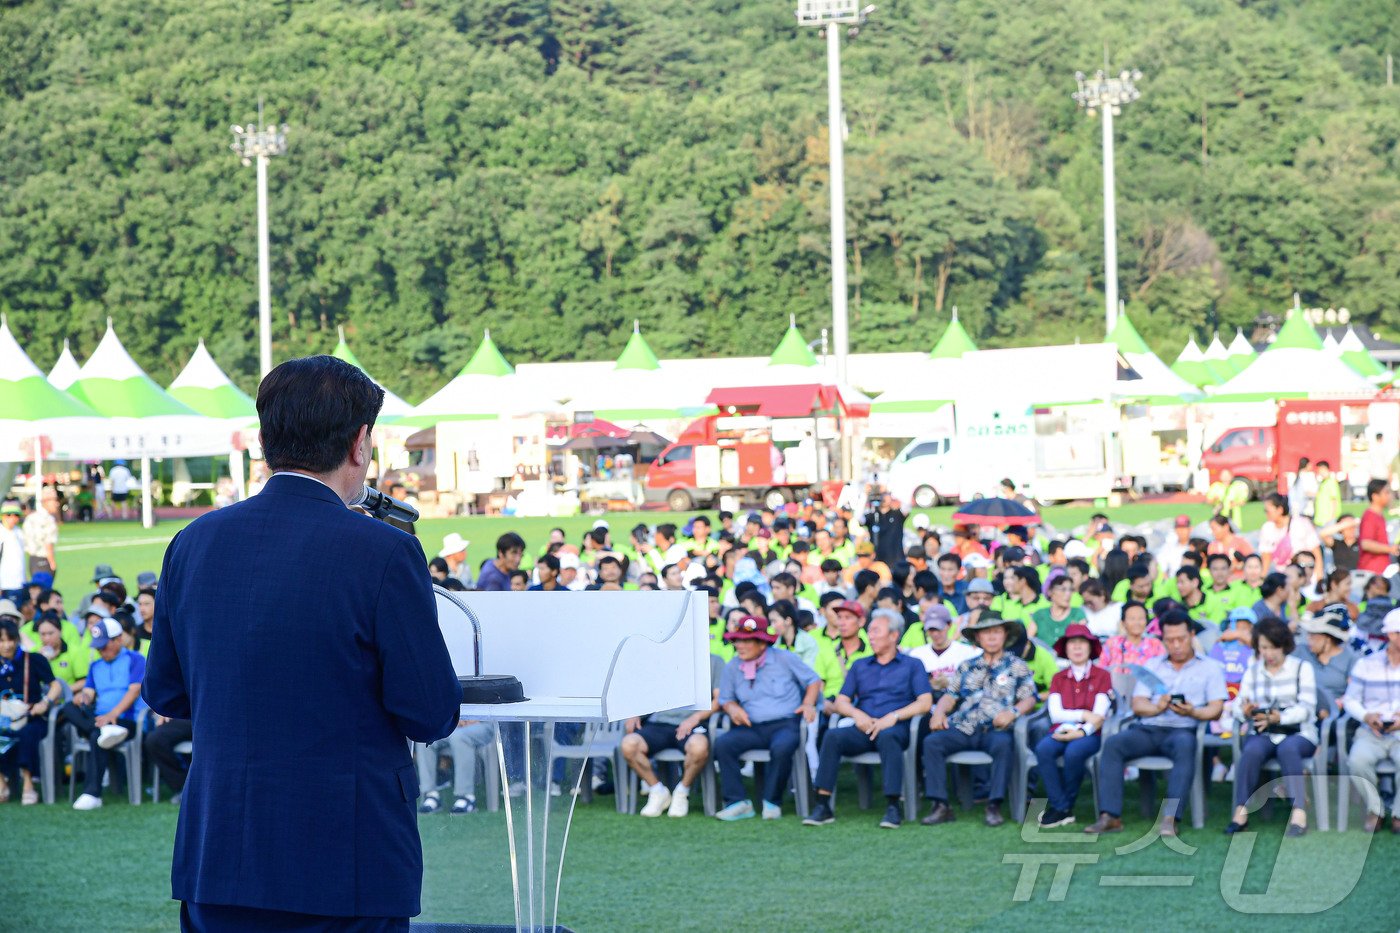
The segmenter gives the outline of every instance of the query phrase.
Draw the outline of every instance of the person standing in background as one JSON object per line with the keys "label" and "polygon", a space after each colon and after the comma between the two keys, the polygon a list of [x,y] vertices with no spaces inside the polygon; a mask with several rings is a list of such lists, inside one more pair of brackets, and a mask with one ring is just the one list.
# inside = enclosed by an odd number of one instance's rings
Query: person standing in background
{"label": "person standing in background", "polygon": [[51,486],[44,486],[39,495],[36,509],[25,518],[22,528],[28,560],[28,576],[31,580],[36,573],[46,572],[56,577],[56,564],[55,549],[59,534],[58,518],[60,506],[57,490]]}
{"label": "person standing in background", "polygon": [[1327,527],[1336,521],[1340,515],[1342,498],[1340,484],[1332,472],[1329,461],[1318,461],[1316,471],[1317,487],[1313,504],[1313,523],[1319,528]]}
{"label": "person standing in background", "polygon": [[129,517],[128,502],[134,478],[125,461],[119,459],[114,462],[113,467],[108,477],[112,502],[119,506],[120,512],[119,517],[124,520]]}
{"label": "person standing in background", "polygon": [[0,507],[0,598],[10,599],[17,605],[24,601],[19,598],[26,580],[26,549],[23,535],[19,527],[23,512],[18,500],[6,499]]}
{"label": "person standing in background", "polygon": [[1367,490],[1369,504],[1361,519],[1359,532],[1360,548],[1357,569],[1370,574],[1383,574],[1397,553],[1397,546],[1389,541],[1385,518],[1385,513],[1392,501],[1392,491],[1386,479],[1374,478],[1368,483]]}

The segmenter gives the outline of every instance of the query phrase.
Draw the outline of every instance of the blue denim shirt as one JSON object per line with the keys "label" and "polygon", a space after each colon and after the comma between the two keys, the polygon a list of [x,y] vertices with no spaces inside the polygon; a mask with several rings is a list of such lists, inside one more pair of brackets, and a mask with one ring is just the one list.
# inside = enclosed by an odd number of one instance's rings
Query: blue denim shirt
{"label": "blue denim shirt", "polygon": [[758,669],[754,681],[747,680],[740,668],[741,660],[736,656],[727,662],[722,670],[719,699],[721,704],[738,701],[754,724],[793,717],[802,701],[806,687],[819,680],[815,671],[801,660],[796,654],[769,646],[764,655],[764,663]]}

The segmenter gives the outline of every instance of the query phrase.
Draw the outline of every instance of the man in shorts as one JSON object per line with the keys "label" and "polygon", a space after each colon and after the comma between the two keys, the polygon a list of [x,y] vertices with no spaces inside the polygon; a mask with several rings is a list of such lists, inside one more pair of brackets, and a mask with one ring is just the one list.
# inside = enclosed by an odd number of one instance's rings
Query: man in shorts
{"label": "man in shorts", "polygon": [[[621,743],[621,753],[641,782],[642,792],[648,794],[648,801],[641,811],[641,816],[658,817],[664,812],[674,818],[688,815],[690,789],[709,761],[710,741],[707,728],[710,717],[719,711],[718,687],[723,661],[713,653],[709,656],[712,691],[712,702],[710,709],[694,710],[683,708],[659,712],[646,717],[629,719],[626,724],[627,733]],[[658,780],[650,759],[661,751],[683,750],[685,757],[680,781],[672,791]]]}

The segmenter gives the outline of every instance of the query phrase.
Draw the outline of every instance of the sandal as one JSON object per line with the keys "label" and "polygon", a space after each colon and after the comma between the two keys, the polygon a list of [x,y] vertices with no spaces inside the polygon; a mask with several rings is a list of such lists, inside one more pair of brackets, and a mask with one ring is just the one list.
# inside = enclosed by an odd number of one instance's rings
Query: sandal
{"label": "sandal", "polygon": [[1244,822],[1231,821],[1224,829],[1225,834],[1230,835],[1240,832],[1246,829],[1248,825],[1248,821]]}
{"label": "sandal", "polygon": [[455,799],[450,811],[453,814],[461,814],[476,812],[476,804],[474,798],[464,796],[460,796]]}
{"label": "sandal", "polygon": [[441,802],[439,794],[434,791],[427,794],[418,808],[418,813],[429,814],[436,812],[441,807]]}
{"label": "sandal", "polygon": [[39,794],[33,790],[22,792],[21,803],[24,807],[38,804],[39,800]]}

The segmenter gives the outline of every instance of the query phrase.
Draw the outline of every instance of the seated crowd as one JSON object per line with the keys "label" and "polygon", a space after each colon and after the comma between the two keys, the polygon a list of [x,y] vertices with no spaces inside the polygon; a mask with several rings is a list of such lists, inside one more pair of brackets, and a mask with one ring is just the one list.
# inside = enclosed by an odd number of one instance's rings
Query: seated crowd
{"label": "seated crowd", "polygon": [[[885,805],[880,827],[899,828],[921,786],[930,827],[956,820],[949,767],[971,764],[972,793],[990,826],[1002,824],[1004,802],[1045,790],[1041,826],[1073,824],[1084,777],[1098,775],[1097,812],[1088,833],[1121,831],[1125,782],[1145,755],[1170,759],[1160,833],[1176,834],[1202,759],[1201,736],[1239,735],[1230,833],[1244,828],[1266,763],[1278,762],[1292,806],[1286,833],[1307,830],[1303,776],[1327,731],[1343,716],[1354,733],[1346,762],[1367,810],[1365,828],[1400,830],[1400,801],[1380,778],[1384,760],[1400,766],[1400,618],[1387,577],[1354,573],[1336,556],[1356,544],[1343,528],[1316,529],[1275,495],[1258,551],[1226,516],[1210,518],[1201,537],[1182,515],[1164,544],[1113,527],[1108,515],[1095,515],[1083,535],[1056,537],[1042,526],[932,528],[924,514],[910,518],[886,495],[860,520],[848,509],[827,510],[812,502],[742,515],[696,515],[686,523],[636,524],[621,541],[601,519],[575,543],[559,528],[528,562],[526,540],[511,532],[495,541],[495,556],[472,568],[462,536],[449,534],[427,569],[447,590],[693,590],[708,599],[712,707],[667,711],[627,722],[619,753],[648,798],[641,815],[683,817],[707,768],[717,768],[719,820],[779,819],[791,788],[812,792],[804,824],[833,823],[837,776],[843,760],[868,754],[879,760]],[[9,719],[0,737],[1,797],[35,803],[42,746],[52,724],[72,729],[52,750],[59,764],[84,742],[82,810],[101,806],[105,772],[136,735],[177,801],[189,759],[175,748],[191,739],[188,723],[161,721],[142,705],[139,688],[159,581],[142,573],[134,600],[109,567],[98,566],[93,586],[72,613],[44,573],[0,601],[0,712]],[[423,812],[476,810],[476,765],[493,734],[483,723],[464,721],[450,738],[417,751]],[[757,751],[765,753],[761,797],[755,802],[744,783]],[[664,783],[654,755],[676,751],[679,780]],[[1389,507],[1389,489],[1372,489],[1372,509]],[[606,782],[606,762],[594,761],[594,787]],[[555,737],[568,742],[578,731],[561,724]],[[1224,761],[1215,761],[1214,780],[1228,774]]]}

